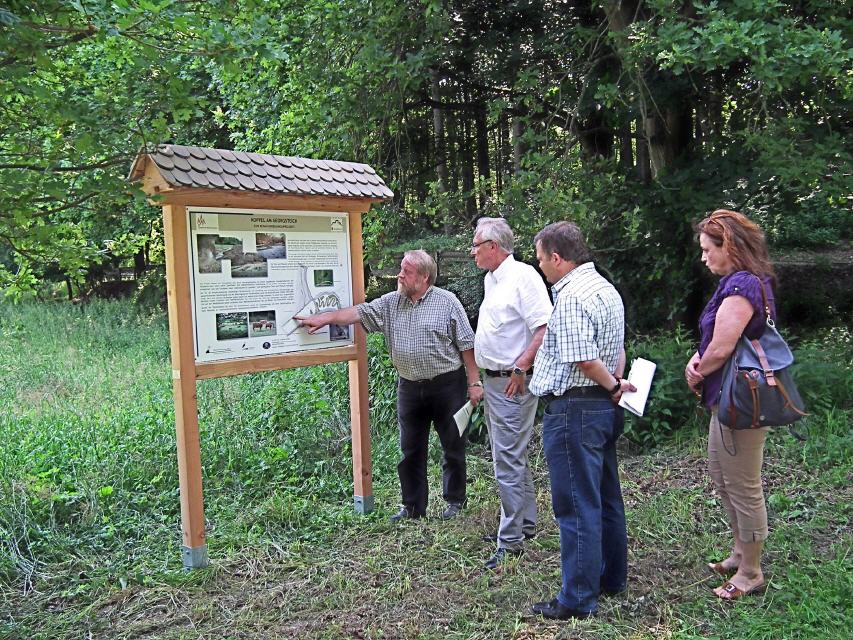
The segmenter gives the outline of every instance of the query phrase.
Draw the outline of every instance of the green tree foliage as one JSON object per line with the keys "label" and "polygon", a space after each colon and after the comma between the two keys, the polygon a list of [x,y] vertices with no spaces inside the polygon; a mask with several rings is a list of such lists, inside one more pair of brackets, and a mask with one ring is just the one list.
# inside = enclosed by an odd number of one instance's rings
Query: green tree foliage
{"label": "green tree foliage", "polygon": [[32,2],[13,0],[0,9],[0,128],[3,132],[0,149],[0,239],[5,247],[0,281],[11,293],[19,293],[40,279],[56,274],[78,282],[88,268],[111,257],[137,253],[150,239],[156,214],[124,180],[135,153],[143,144],[185,137],[223,144],[210,116],[210,103],[204,89],[210,81],[206,66],[214,63],[224,68],[244,57],[266,53],[248,32],[266,26],[241,23],[238,8],[229,2],[116,1]]}
{"label": "green tree foliage", "polygon": [[285,18],[276,27],[287,56],[262,60],[221,81],[222,122],[238,145],[263,150],[357,158],[378,167],[397,194],[393,207],[372,213],[366,231],[368,259],[377,260],[377,250],[432,233],[465,240],[476,217],[494,212],[506,215],[519,232],[521,255],[532,258],[531,236],[546,223],[569,216],[584,225],[605,264],[644,302],[643,321],[651,326],[680,318],[703,295],[690,223],[719,205],[742,209],[759,220],[776,246],[823,246],[849,236],[850,154],[846,108],[850,98],[849,51],[846,38],[850,25],[837,2],[535,2],[409,2],[278,3]]}
{"label": "green tree foliage", "polygon": [[367,260],[379,260],[383,249],[430,234],[465,239],[480,214],[504,214],[518,231],[521,257],[532,257],[531,236],[546,223],[570,216],[586,229],[604,264],[647,305],[642,318],[650,325],[676,320],[702,297],[690,222],[719,205],[741,209],[759,219],[775,246],[822,246],[849,237],[851,187],[848,106],[851,95],[849,17],[838,0],[685,2],[624,0],[620,2],[440,0],[272,0],[229,2],[83,2],[13,3],[0,14],[0,80],[4,85],[2,181],[4,185],[0,231],[7,249],[0,255],[23,287],[50,264],[67,274],[88,264],[105,240],[146,238],[156,210],[140,205],[121,178],[140,142],[169,140],[266,152],[358,160],[375,166],[396,192],[394,203],[371,212],[364,223]]}

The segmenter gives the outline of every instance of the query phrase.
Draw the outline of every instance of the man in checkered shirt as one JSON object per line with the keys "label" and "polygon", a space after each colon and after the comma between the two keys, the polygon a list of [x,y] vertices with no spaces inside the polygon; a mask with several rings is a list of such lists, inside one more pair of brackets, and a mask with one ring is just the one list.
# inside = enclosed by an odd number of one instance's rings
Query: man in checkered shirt
{"label": "man in checkered shirt", "polygon": [[596,614],[599,595],[624,591],[627,580],[627,536],[615,446],[623,427],[623,410],[616,405],[623,392],[636,389],[622,377],[625,363],[623,302],[614,287],[597,272],[578,226],[570,222],[558,222],[543,229],[535,238],[537,256],[541,270],[552,285],[555,306],[534,362],[534,372],[529,386],[532,393],[543,398],[546,406],[543,418],[543,443],[549,470],[553,509],[560,528],[562,587],[555,599],[534,604],[533,612],[554,619],[585,618]]}
{"label": "man in checkered shirt", "polygon": [[483,397],[483,387],[474,358],[474,333],[461,304],[451,292],[433,286],[437,273],[437,267],[431,256],[422,250],[405,252],[398,277],[398,290],[366,303],[309,317],[294,317],[312,334],[325,325],[361,323],[368,332],[383,332],[394,365],[399,375],[397,409],[403,458],[398,467],[402,497],[402,509],[390,519],[394,522],[425,517],[428,503],[427,460],[430,422],[434,424],[443,449],[443,496],[448,505],[442,514],[443,519],[455,518],[466,500],[466,437],[459,434],[453,415],[469,398],[475,406]]}

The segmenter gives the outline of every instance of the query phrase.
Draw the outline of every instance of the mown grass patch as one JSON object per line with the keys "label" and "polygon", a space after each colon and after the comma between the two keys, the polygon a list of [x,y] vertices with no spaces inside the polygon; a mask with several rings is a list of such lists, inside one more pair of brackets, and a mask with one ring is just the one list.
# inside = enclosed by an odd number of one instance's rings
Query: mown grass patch
{"label": "mown grass patch", "polygon": [[[393,375],[379,341],[371,340],[371,392],[376,513],[361,517],[353,513],[345,370],[333,366],[208,381],[198,386],[211,568],[185,574],[180,563],[180,523],[166,329],[162,317],[140,314],[117,302],[86,306],[3,307],[0,354],[7,365],[0,400],[0,637],[18,640],[97,638],[621,638],[839,638],[853,625],[848,604],[851,600],[851,408],[842,401],[819,407],[800,429],[809,437],[804,443],[781,429],[768,440],[765,477],[772,531],[766,556],[770,585],[766,594],[729,605],[716,601],[709,590],[719,582],[704,566],[727,551],[727,526],[705,469],[702,416],[695,416],[664,446],[652,452],[623,451],[622,469],[629,528],[630,575],[628,593],[601,601],[601,616],[585,622],[549,623],[528,613],[531,602],[551,598],[559,583],[559,534],[551,516],[545,464],[538,435],[533,438],[531,456],[539,501],[540,529],[525,555],[491,574],[481,568],[493,548],[480,537],[495,529],[499,506],[486,447],[472,444],[469,457],[469,505],[455,521],[441,522],[440,455],[435,441],[430,460],[431,518],[394,527],[386,521],[398,504]],[[809,343],[818,362],[851,361],[820,336]]]}

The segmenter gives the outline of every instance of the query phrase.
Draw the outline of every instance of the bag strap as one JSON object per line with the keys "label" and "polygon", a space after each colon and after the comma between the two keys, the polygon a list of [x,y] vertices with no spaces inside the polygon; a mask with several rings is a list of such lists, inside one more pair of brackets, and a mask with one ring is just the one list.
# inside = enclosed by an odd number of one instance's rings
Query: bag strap
{"label": "bag strap", "polygon": [[772,318],[768,300],[764,283],[761,277],[756,274],[752,274],[757,278],[760,288],[761,292],[766,324],[771,327],[775,327],[775,323]]}
{"label": "bag strap", "polygon": [[791,409],[799,415],[804,417],[810,415],[796,407],[789,395],[784,385],[780,381],[779,385],[779,390],[785,400],[785,406]]}
{"label": "bag strap", "polygon": [[758,339],[755,339],[750,341],[758,357],[761,366],[765,375],[766,381],[768,386],[777,386],[774,370],[771,368],[765,352]]}

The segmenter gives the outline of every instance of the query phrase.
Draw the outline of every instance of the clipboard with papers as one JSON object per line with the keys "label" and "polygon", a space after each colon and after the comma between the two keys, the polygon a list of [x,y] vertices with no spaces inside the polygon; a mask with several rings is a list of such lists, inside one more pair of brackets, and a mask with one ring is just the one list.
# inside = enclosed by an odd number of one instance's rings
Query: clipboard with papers
{"label": "clipboard with papers", "polygon": [[635,386],[637,390],[633,392],[624,392],[621,397],[619,405],[638,416],[642,417],[644,413],[656,367],[655,363],[642,358],[636,358],[633,362],[627,379]]}

